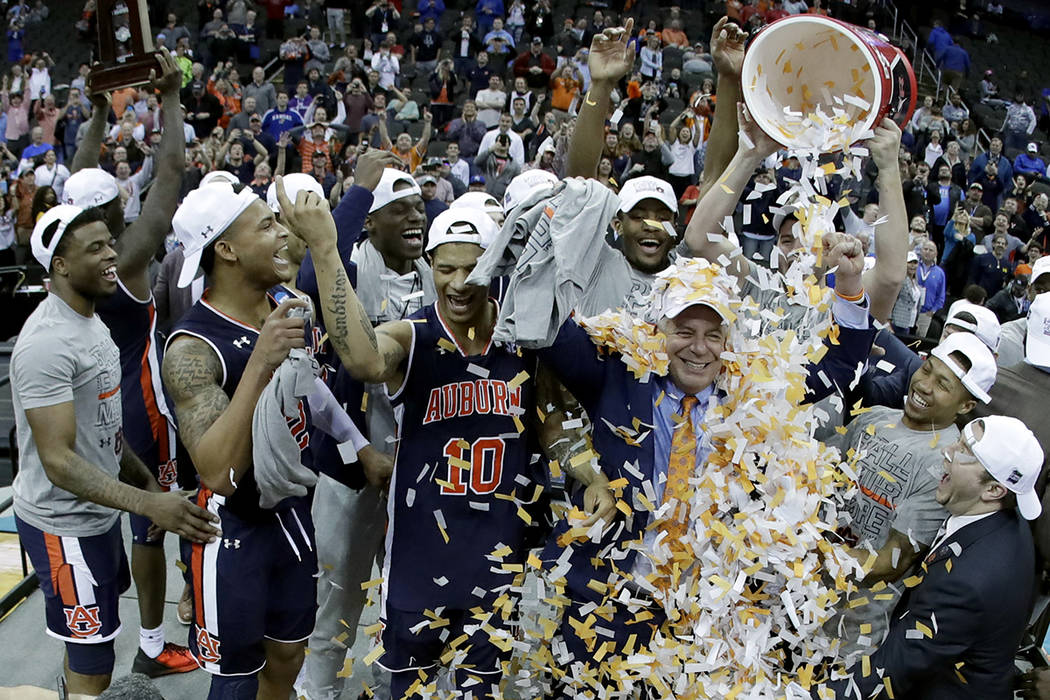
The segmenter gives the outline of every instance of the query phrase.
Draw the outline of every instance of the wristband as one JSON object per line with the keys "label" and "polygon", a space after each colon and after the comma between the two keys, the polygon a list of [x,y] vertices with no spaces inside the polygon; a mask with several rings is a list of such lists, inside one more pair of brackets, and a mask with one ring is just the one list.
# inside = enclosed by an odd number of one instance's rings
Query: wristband
{"label": "wristband", "polygon": [[863,300],[865,295],[863,287],[858,294],[854,296],[851,296],[843,294],[837,290],[835,292],[838,297],[846,301],[855,303]]}

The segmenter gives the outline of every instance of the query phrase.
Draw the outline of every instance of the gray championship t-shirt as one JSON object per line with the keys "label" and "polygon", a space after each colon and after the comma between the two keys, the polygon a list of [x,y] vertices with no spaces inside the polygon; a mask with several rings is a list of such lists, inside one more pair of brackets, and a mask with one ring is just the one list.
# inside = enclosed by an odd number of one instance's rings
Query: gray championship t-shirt
{"label": "gray championship t-shirt", "polygon": [[[921,546],[928,546],[949,514],[934,498],[943,469],[943,450],[958,440],[959,430],[953,425],[938,431],[915,431],[902,424],[903,411],[879,406],[854,418],[839,445],[844,457],[849,447],[866,453],[857,464],[859,489],[849,510],[853,519],[850,528],[860,545],[867,540],[876,551],[885,544],[892,529],[908,536]],[[873,652],[881,643],[888,628],[888,618],[904,589],[902,582],[894,582],[879,590],[861,589],[841,602],[841,627],[838,616],[832,618],[826,630],[841,637],[841,656]],[[864,635],[859,627],[871,623],[871,631]]]}
{"label": "gray championship t-shirt", "polygon": [[49,294],[26,321],[14,347],[10,368],[13,400],[20,458],[19,472],[13,484],[15,514],[34,527],[59,536],[93,536],[109,531],[120,511],[84,500],[52,483],[45,472],[25,414],[27,410],[73,402],[76,423],[75,453],[114,478],[118,478],[122,446],[121,372],[118,349],[112,340],[108,329],[97,316],[83,317],[54,294]]}

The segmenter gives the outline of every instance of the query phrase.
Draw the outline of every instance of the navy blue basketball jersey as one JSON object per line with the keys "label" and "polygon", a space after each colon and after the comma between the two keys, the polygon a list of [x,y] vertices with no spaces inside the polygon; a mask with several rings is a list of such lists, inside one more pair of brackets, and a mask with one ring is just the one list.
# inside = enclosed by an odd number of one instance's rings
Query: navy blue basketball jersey
{"label": "navy blue basketball jersey", "polygon": [[[232,398],[260,335],[257,329],[225,314],[207,302],[207,290],[202,299],[192,306],[173,328],[168,340],[168,345],[181,335],[191,336],[206,342],[219,358],[222,368],[221,389]],[[241,478],[233,495],[226,499],[225,507],[243,520],[259,523],[273,511],[259,507],[259,493],[254,477],[253,470],[249,469]],[[312,454],[310,450],[309,418],[306,404],[300,401],[300,413],[298,419],[288,421],[291,431],[299,442],[301,463],[305,466],[312,467]],[[299,499],[285,499],[272,510],[283,510]],[[276,307],[277,303],[272,295],[268,295],[271,305]]]}
{"label": "navy blue basketball jersey", "polygon": [[519,503],[532,501],[537,484],[530,466],[534,446],[530,424],[534,417],[535,356],[490,343],[483,354],[466,357],[432,303],[411,316],[413,338],[403,384],[390,398],[400,413],[398,443],[388,505],[389,521],[386,542],[384,605],[409,612],[439,607],[469,608],[479,604],[478,589],[490,591],[513,582],[513,569],[502,569],[502,564],[519,564],[524,560],[526,520],[519,516]]}
{"label": "navy blue basketball jersey", "polygon": [[[174,422],[162,384],[160,367],[162,342],[157,329],[156,311],[152,294],[145,300],[136,299],[118,278],[116,293],[96,303],[96,311],[109,330],[112,338],[120,351],[123,428],[126,442],[157,476],[162,486],[167,488],[176,483],[175,446],[172,442],[173,432],[168,429]],[[149,464],[151,458],[158,459],[162,464]]]}

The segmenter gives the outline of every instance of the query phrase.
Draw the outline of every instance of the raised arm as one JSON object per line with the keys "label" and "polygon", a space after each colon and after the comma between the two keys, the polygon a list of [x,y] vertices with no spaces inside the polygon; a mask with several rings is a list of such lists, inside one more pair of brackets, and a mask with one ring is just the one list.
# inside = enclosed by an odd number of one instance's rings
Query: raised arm
{"label": "raised arm", "polygon": [[624,27],[607,29],[593,38],[588,59],[588,65],[591,77],[591,86],[580,107],[568,154],[566,177],[594,177],[603,150],[605,120],[610,110],[610,96],[616,84],[630,69],[634,60],[634,41],[629,39],[633,26],[633,19],[628,19]]}
{"label": "raised arm", "polygon": [[393,145],[388,133],[386,114],[384,112],[377,121],[377,125],[379,130],[381,147],[385,150],[390,150]]}
{"label": "raised arm", "polygon": [[423,120],[424,126],[420,137],[415,146],[417,152],[421,159],[425,157],[429,144],[432,133],[432,114],[425,106],[423,109]]}
{"label": "raised arm", "polygon": [[119,277],[133,295],[141,299],[148,297],[150,288],[148,271],[150,263],[171,227],[171,220],[177,206],[184,168],[184,143],[183,124],[179,95],[182,72],[166,49],[161,49],[158,59],[161,66],[160,76],[151,70],[151,86],[161,92],[164,129],[154,160],[156,178],[143,204],[139,218],[120,236],[117,266]]}
{"label": "raised arm", "polygon": [[708,143],[704,170],[701,176],[700,191],[702,195],[711,188],[724,171],[732,157],[737,145],[736,134],[738,130],[736,103],[742,102],[741,73],[747,34],[735,24],[723,17],[712,30],[711,53],[718,74],[716,91],[718,97],[714,119]]}
{"label": "raised arm", "polygon": [[732,260],[730,271],[742,282],[749,272],[749,263],[724,234],[722,224],[727,216],[731,216],[752,174],[770,154],[776,151],[778,146],[750,118],[744,106],[738,104],[740,125],[739,145],[729,163],[717,181],[717,186],[709,188],[702,197],[684,233],[684,239],[694,255],[721,265],[720,258],[727,257]]}
{"label": "raised arm", "polygon": [[76,419],[73,401],[26,410],[26,416],[47,478],[55,485],[87,501],[148,517],[161,527],[198,542],[210,542],[219,532],[208,523],[218,519],[175,492],[163,493],[146,468],[130,449],[125,448],[121,461],[121,480],[113,478],[96,465],[84,459],[75,451]]}
{"label": "raised arm", "polygon": [[290,349],[305,347],[304,320],[300,317],[288,317],[289,310],[294,306],[305,307],[307,303],[298,299],[288,299],[272,312],[265,322],[244,372],[232,397],[228,397],[221,387],[222,369],[219,358],[207,343],[191,336],[176,336],[165,353],[162,370],[164,384],[174,402],[181,436],[204,487],[224,496],[232,495],[243,476],[252,465],[252,421],[257,401],[273,372],[287,356]]}
{"label": "raised arm", "polygon": [[876,183],[879,196],[880,216],[886,217],[886,221],[878,227],[874,242],[877,261],[874,268],[864,273],[864,284],[870,300],[872,316],[882,323],[887,323],[906,274],[906,259],[909,243],[908,221],[898,163],[901,135],[900,129],[892,120],[885,118],[875,129],[874,135],[867,144],[878,171]]}
{"label": "raised arm", "polygon": [[108,92],[103,91],[89,94],[89,98],[92,106],[92,112],[88,127],[80,144],[77,148],[70,169],[73,174],[84,168],[98,167],[101,147],[107,127],[107,120],[111,107],[111,97]]}
{"label": "raised arm", "polygon": [[277,178],[277,193],[283,219],[287,222],[293,234],[303,239],[309,247],[315,271],[325,326],[329,340],[343,364],[354,378],[369,383],[385,382],[396,388],[400,385],[400,374],[411,344],[412,331],[410,322],[401,321],[385,324],[378,329],[374,329],[350,282],[338,253],[336,226],[325,199],[304,190],[299,192],[294,205],[286,196],[282,178]]}

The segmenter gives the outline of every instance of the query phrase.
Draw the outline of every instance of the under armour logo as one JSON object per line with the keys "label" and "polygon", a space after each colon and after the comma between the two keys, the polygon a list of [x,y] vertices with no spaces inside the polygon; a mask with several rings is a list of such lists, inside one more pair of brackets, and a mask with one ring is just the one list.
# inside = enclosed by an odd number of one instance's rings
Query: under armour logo
{"label": "under armour logo", "polygon": [[231,548],[238,549],[240,548],[240,539],[234,539],[224,538],[223,541],[224,546],[227,550]]}
{"label": "under armour logo", "polygon": [[109,437],[99,438],[99,448],[107,447],[111,445],[112,439]]}
{"label": "under armour logo", "polygon": [[1022,474],[1018,470],[1014,469],[1008,478],[1006,479],[1007,483],[1013,484],[1017,484],[1022,478]]}
{"label": "under armour logo", "polygon": [[250,345],[251,341],[250,338],[243,334],[240,339],[234,341],[233,344],[239,349],[240,349],[247,345]]}
{"label": "under armour logo", "polygon": [[204,238],[208,238],[214,232],[213,226],[209,224],[202,230],[200,235]]}

